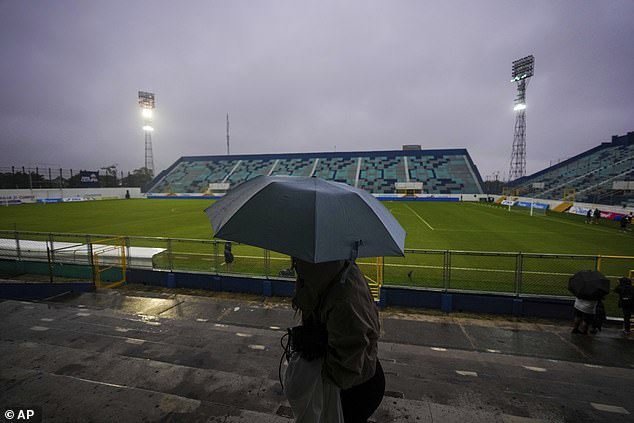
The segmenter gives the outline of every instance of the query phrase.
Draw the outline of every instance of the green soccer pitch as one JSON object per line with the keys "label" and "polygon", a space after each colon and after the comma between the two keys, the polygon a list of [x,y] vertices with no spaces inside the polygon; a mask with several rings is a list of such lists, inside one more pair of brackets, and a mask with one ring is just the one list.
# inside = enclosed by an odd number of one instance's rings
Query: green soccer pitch
{"label": "green soccer pitch", "polygon": [[[586,224],[583,216],[554,213],[531,216],[526,208],[509,209],[496,205],[465,202],[419,202],[389,201],[383,203],[406,229],[406,257],[386,257],[384,268],[384,284],[428,288],[545,295],[568,295],[567,280],[576,270],[596,268],[597,257],[574,258],[567,255],[610,256],[634,256],[634,238],[632,232],[620,232],[618,222],[602,221],[598,224]],[[0,230],[19,231],[21,239],[49,239],[42,235],[29,235],[25,231],[127,236],[132,246],[167,247],[166,240],[151,240],[134,237],[152,237],[212,240],[212,227],[203,211],[213,201],[184,199],[165,200],[139,199],[135,200],[111,200],[69,203],[35,204],[0,207]],[[235,261],[229,269],[222,257],[222,248],[193,241],[171,243],[173,255],[161,254],[154,259],[154,267],[166,269],[241,273],[249,275],[276,275],[290,265],[288,257],[273,252],[266,261],[262,249],[234,244]],[[612,278],[613,287],[617,278],[634,269],[634,258],[600,258],[600,270]],[[371,259],[358,259],[364,273],[371,278],[375,278],[377,266]],[[521,281],[516,278],[519,261],[521,264]],[[535,254],[559,254],[567,257],[548,256],[540,257]],[[605,304],[609,309],[616,308],[610,298]],[[485,254],[472,252],[507,252],[512,254]],[[71,242],[82,242],[86,238],[79,237]],[[56,235],[56,241],[68,240]],[[518,252],[524,254],[518,262]],[[12,237],[5,233],[2,237]]]}
{"label": "green soccer pitch", "polygon": [[[530,216],[527,209],[513,209],[476,203],[416,202],[389,201],[383,203],[399,221],[407,232],[406,249],[417,249],[487,251],[538,253],[550,253],[634,256],[634,246],[632,233],[620,233],[617,221],[602,221],[597,225],[586,225],[584,217],[558,213]],[[203,210],[213,202],[208,200],[145,200],[114,200],[70,203],[28,204],[18,206],[0,207],[0,230],[161,237],[207,239],[212,239],[212,228]]]}

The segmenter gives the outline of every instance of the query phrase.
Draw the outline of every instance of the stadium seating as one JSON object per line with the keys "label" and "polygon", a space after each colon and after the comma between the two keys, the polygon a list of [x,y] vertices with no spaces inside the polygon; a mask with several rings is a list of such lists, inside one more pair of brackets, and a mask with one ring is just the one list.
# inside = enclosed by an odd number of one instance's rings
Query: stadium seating
{"label": "stadium seating", "polygon": [[626,135],[612,137],[612,142],[605,143],[569,159],[529,176],[517,179],[509,184],[518,195],[548,199],[563,199],[564,192],[574,192],[575,200],[579,202],[626,205],[634,200],[634,192],[613,189],[613,182],[634,180],[634,132],[630,132]]}
{"label": "stadium seating", "polygon": [[349,184],[377,194],[396,194],[395,183],[400,182],[423,182],[423,193],[432,194],[481,194],[483,184],[479,173],[465,148],[443,150],[388,151],[370,152],[316,153],[267,155],[211,156],[182,157],[153,180],[146,191],[148,194],[193,193],[205,193],[211,183],[227,183],[232,187],[259,175],[278,175],[313,176]]}

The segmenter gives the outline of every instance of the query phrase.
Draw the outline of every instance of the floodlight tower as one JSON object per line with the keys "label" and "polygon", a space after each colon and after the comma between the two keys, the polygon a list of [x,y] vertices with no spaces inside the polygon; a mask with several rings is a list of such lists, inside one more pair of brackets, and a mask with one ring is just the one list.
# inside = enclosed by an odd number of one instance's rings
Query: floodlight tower
{"label": "floodlight tower", "polygon": [[150,176],[154,177],[154,166],[152,148],[151,134],[154,130],[152,124],[153,110],[155,107],[155,98],[154,93],[139,91],[138,94],[138,103],[141,108],[144,121],[143,127],[145,140],[145,168]]}
{"label": "floodlight tower", "polygon": [[525,176],[526,172],[526,137],[525,139],[526,125],[525,113],[526,105],[526,89],[529,79],[534,73],[534,56],[531,55],[512,62],[512,78],[511,82],[516,82],[518,92],[515,101],[514,111],[516,112],[516,116],[514,136],[512,153],[509,174],[509,181]]}

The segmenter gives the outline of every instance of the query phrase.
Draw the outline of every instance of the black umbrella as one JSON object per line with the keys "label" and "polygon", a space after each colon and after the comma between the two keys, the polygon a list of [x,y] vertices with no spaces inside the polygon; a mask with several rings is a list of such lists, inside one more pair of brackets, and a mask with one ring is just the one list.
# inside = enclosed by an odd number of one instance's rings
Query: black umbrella
{"label": "black umbrella", "polygon": [[589,270],[583,270],[574,274],[569,280],[568,289],[578,298],[589,300],[599,300],[609,293],[610,285],[609,279],[603,274],[601,272]]}

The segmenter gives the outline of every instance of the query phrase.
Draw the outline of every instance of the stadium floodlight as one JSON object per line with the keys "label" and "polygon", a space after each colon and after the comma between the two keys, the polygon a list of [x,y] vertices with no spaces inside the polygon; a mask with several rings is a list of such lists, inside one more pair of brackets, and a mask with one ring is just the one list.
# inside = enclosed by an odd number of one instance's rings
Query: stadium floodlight
{"label": "stadium floodlight", "polygon": [[144,124],[142,128],[144,132],[145,144],[145,168],[150,175],[154,176],[154,168],[151,138],[151,134],[154,130],[152,123],[153,111],[155,107],[155,97],[154,93],[142,91],[138,91],[138,103],[142,110],[142,114],[144,119]]}
{"label": "stadium floodlight", "polygon": [[534,70],[534,55],[530,55],[512,62],[512,78],[511,82],[515,82],[523,80],[529,78],[533,76]]}
{"label": "stadium floodlight", "polygon": [[153,93],[146,92],[142,91],[138,91],[138,102],[140,107],[144,109],[154,109],[155,107],[155,97]]}
{"label": "stadium floodlight", "polygon": [[517,83],[517,95],[514,102],[514,109],[516,116],[515,129],[511,161],[509,173],[509,181],[522,177],[526,175],[526,141],[525,137],[526,123],[525,119],[526,99],[526,88],[529,80],[534,74],[534,56],[530,55],[512,62],[512,77],[511,82]]}

